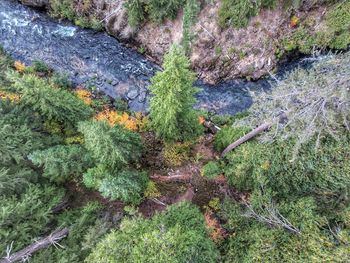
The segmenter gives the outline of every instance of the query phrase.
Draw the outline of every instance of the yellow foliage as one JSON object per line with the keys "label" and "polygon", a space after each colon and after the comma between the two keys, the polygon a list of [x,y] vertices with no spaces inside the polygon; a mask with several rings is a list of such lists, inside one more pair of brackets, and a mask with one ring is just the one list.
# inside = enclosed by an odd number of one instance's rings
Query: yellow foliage
{"label": "yellow foliage", "polygon": [[145,117],[141,112],[136,112],[135,115],[135,121],[139,131],[142,132],[147,131],[149,124],[149,119],[146,115]]}
{"label": "yellow foliage", "polygon": [[84,143],[84,139],[82,135],[79,135],[75,136],[68,137],[65,139],[65,143],[68,144],[82,144]]}
{"label": "yellow foliage", "polygon": [[51,121],[47,120],[49,121],[45,121],[44,126],[47,131],[53,134],[61,134],[62,132],[61,125],[58,123],[54,121],[50,120]]}
{"label": "yellow foliage", "polygon": [[82,88],[78,88],[75,92],[75,93],[79,99],[80,98],[85,104],[90,105],[91,105],[92,101],[92,96],[91,92],[87,90]]}
{"label": "yellow foliage", "polygon": [[102,120],[106,121],[112,126],[116,125],[117,124],[124,126],[125,128],[133,131],[137,131],[138,129],[136,121],[132,118],[126,113],[119,114],[115,111],[109,110],[108,109],[98,113],[95,117],[96,120]]}
{"label": "yellow foliage", "polygon": [[16,70],[17,71],[21,73],[22,73],[24,72],[26,68],[25,64],[20,62],[21,61],[15,61],[14,64],[14,66]]}
{"label": "yellow foliage", "polygon": [[144,192],[144,196],[147,198],[156,198],[160,196],[161,196],[161,194],[156,185],[153,181],[149,181],[146,188]]}
{"label": "yellow foliage", "polygon": [[189,159],[190,143],[186,142],[187,143],[183,143],[165,144],[163,151],[163,155],[166,165],[171,166],[169,167],[180,166],[184,162]]}
{"label": "yellow foliage", "polygon": [[7,99],[13,102],[18,102],[20,100],[20,96],[17,94],[9,92],[4,91],[0,91],[0,99],[6,100]]}

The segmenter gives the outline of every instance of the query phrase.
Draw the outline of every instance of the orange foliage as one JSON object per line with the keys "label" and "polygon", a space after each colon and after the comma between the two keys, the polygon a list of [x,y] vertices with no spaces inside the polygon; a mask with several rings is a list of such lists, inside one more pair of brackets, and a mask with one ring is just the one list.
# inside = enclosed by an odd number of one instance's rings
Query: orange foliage
{"label": "orange foliage", "polygon": [[98,113],[95,117],[96,120],[104,120],[108,122],[111,126],[113,126],[117,124],[124,126],[125,128],[133,131],[137,131],[138,129],[137,123],[136,123],[135,119],[132,118],[126,113],[119,114],[115,111],[110,110],[106,110]]}
{"label": "orange foliage", "polygon": [[202,124],[205,122],[205,118],[203,116],[199,116],[198,119],[199,123]]}
{"label": "orange foliage", "polygon": [[227,234],[224,228],[222,228],[219,222],[211,211],[207,211],[204,216],[205,217],[205,221],[211,232],[210,236],[213,241],[219,241],[226,237]]}
{"label": "orange foliage", "polygon": [[0,98],[5,100],[7,99],[13,102],[18,102],[20,100],[20,96],[14,93],[7,92],[3,91],[0,91]]}
{"label": "orange foliage", "polygon": [[299,18],[297,16],[293,16],[290,21],[290,27],[295,28],[299,23]]}
{"label": "orange foliage", "polygon": [[19,61],[15,61],[14,64],[14,66],[16,70],[17,71],[21,73],[23,73],[26,67],[24,63],[22,63]]}
{"label": "orange foliage", "polygon": [[75,93],[85,104],[90,105],[91,105],[92,101],[92,96],[91,92],[90,92],[87,90],[82,88],[78,88],[75,92]]}

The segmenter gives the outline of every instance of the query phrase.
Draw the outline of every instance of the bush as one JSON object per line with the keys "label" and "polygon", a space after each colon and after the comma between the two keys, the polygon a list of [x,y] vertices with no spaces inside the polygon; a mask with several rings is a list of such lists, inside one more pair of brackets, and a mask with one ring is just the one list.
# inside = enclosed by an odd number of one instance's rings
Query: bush
{"label": "bush", "polygon": [[185,262],[217,262],[219,258],[219,254],[215,247],[214,243],[208,238],[208,233],[205,227],[203,216],[197,208],[188,203],[181,203],[181,204],[170,206],[165,213],[157,214],[151,219],[143,219],[141,216],[133,219],[126,219],[121,223],[120,230],[111,232],[99,243],[90,255],[84,262],[104,262],[108,263],[121,262],[157,262],[161,263],[176,262],[180,263]]}
{"label": "bush", "polygon": [[217,151],[221,151],[225,149],[227,146],[246,134],[246,133],[250,132],[250,129],[246,127],[224,127],[220,130],[219,130],[215,137],[214,146]]}
{"label": "bush", "polygon": [[223,0],[220,7],[218,15],[219,15],[219,20],[218,22],[221,27],[224,28],[228,26],[238,27],[238,28],[247,26],[249,21],[251,17],[257,14],[257,6],[250,0]]}
{"label": "bush", "polygon": [[220,175],[221,171],[221,167],[220,166],[217,162],[211,161],[204,166],[203,167],[201,171],[202,176],[204,176],[210,179],[213,179],[219,175]]}
{"label": "bush", "polygon": [[182,165],[183,163],[189,159],[190,145],[189,143],[166,143],[163,149],[163,154],[164,160],[166,165],[170,167],[174,167]]}
{"label": "bush", "polygon": [[149,0],[147,4],[147,12],[149,17],[151,21],[158,23],[162,22],[167,18],[171,19],[175,19],[177,15],[178,10],[183,7],[186,1],[184,0]]}
{"label": "bush", "polygon": [[38,60],[34,61],[33,62],[32,66],[34,70],[34,71],[44,73],[49,73],[50,71],[49,67],[48,66],[48,65],[41,61],[36,61]]}
{"label": "bush", "polygon": [[125,3],[125,7],[128,13],[128,22],[130,26],[135,27],[142,23],[145,19],[146,15],[145,8],[145,4],[143,0],[127,0]]}

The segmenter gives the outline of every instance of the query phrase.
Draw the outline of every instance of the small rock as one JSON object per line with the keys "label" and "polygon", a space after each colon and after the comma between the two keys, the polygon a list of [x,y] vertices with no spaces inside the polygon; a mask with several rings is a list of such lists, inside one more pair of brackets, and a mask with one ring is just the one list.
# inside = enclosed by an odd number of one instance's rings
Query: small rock
{"label": "small rock", "polygon": [[139,95],[138,90],[132,90],[128,92],[127,97],[132,100],[134,99]]}

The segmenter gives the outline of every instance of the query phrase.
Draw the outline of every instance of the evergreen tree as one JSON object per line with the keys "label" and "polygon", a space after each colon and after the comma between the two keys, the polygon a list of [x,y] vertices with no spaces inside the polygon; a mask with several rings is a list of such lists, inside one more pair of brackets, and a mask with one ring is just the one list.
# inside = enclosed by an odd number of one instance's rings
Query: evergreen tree
{"label": "evergreen tree", "polygon": [[156,74],[152,79],[150,89],[153,95],[150,104],[150,109],[151,123],[158,136],[168,142],[172,142],[178,140],[184,140],[196,138],[202,132],[197,115],[193,107],[196,101],[194,96],[198,92],[198,88],[192,87],[195,80],[195,74],[189,70],[190,64],[189,59],[185,56],[182,50],[177,46],[173,46],[165,56],[163,66],[164,70]]}
{"label": "evergreen tree", "polygon": [[27,107],[38,113],[47,120],[53,120],[67,124],[74,125],[80,121],[88,119],[92,113],[92,109],[86,105],[78,98],[68,91],[52,87],[50,85],[47,81],[34,75],[26,74],[21,76],[17,73],[8,74],[8,79],[13,83],[10,90],[16,92],[21,97],[20,103],[22,106]]}
{"label": "evergreen tree", "polygon": [[166,212],[153,216],[152,219],[145,219],[141,217],[137,217],[132,219],[126,219],[121,223],[120,230],[114,231],[106,236],[96,247],[85,261],[91,263],[103,262],[107,263],[140,262],[150,262],[165,263],[172,262],[176,263],[191,262],[211,263],[218,262],[219,254],[214,244],[209,238],[203,216],[198,208],[188,203],[182,203],[168,207]]}
{"label": "evergreen tree", "polygon": [[85,145],[86,149],[90,152],[95,161],[100,163],[112,169],[118,168],[122,168],[127,165],[132,161],[136,161],[141,155],[141,139],[139,135],[123,128],[119,125],[112,126],[111,128],[107,122],[95,121],[80,122],[77,129],[84,135]]}
{"label": "evergreen tree", "polygon": [[68,179],[72,176],[77,176],[82,174],[85,170],[93,165],[93,161],[89,154],[83,146],[77,145],[67,145],[69,146],[58,145],[45,150],[40,151],[36,151],[29,156],[30,160],[35,164],[43,167],[43,176],[48,177],[51,181],[58,182],[63,182]]}

